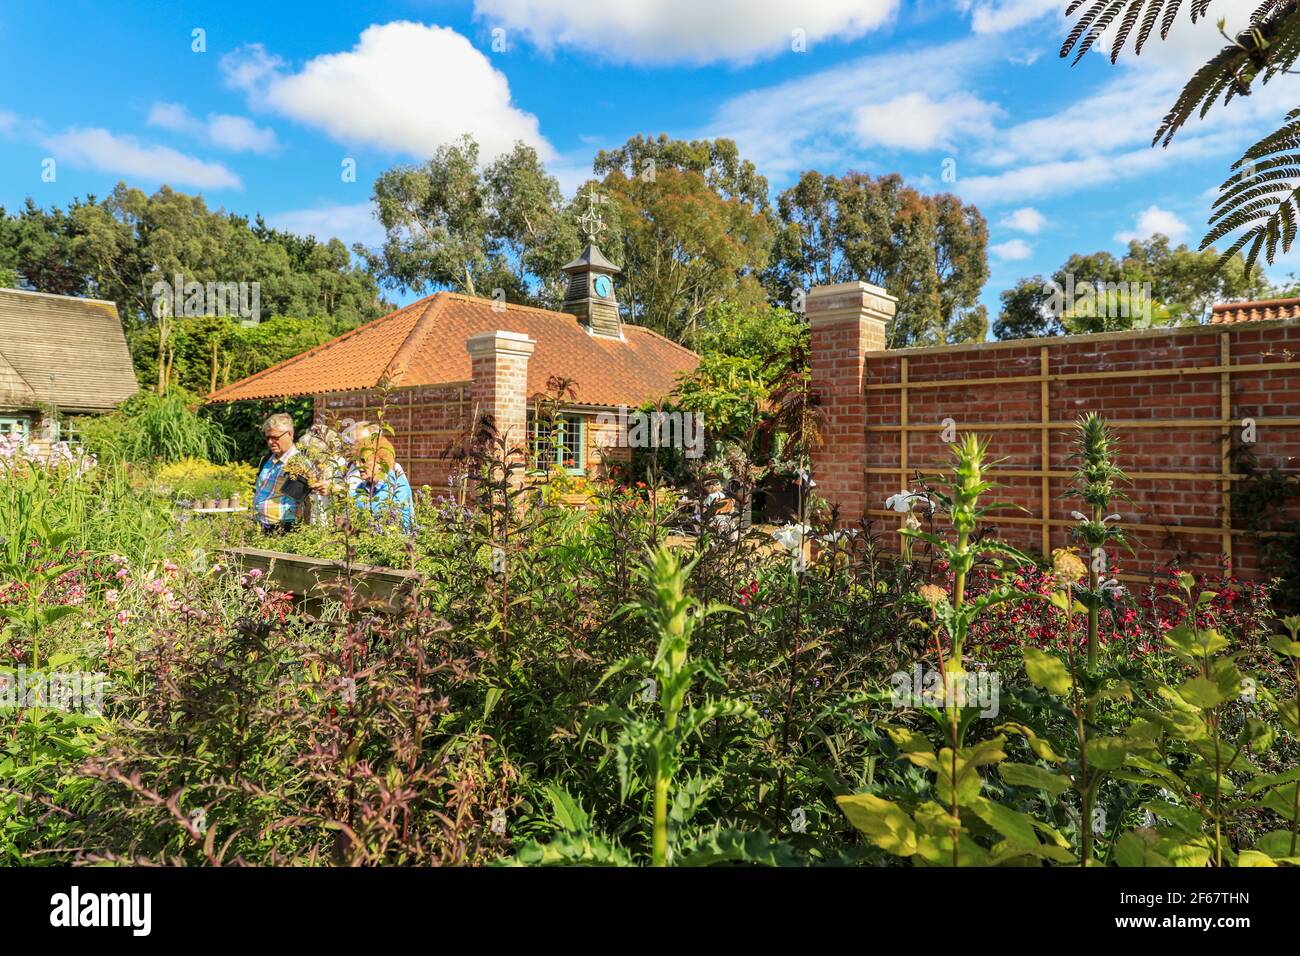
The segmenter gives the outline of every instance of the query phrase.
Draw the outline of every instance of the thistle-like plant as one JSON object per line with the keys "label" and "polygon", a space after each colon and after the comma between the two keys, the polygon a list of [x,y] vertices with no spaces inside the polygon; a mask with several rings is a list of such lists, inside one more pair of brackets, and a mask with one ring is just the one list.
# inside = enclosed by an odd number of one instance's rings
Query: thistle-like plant
{"label": "thistle-like plant", "polygon": [[[930,626],[942,683],[942,700],[923,700],[919,708],[933,719],[949,740],[936,754],[927,738],[907,728],[885,727],[900,755],[936,776],[934,789],[947,805],[929,799],[909,808],[869,792],[836,798],[851,823],[885,851],[933,865],[986,865],[1030,859],[1073,860],[1066,840],[1053,828],[983,797],[979,767],[998,763],[1006,758],[1003,733],[973,745],[965,745],[966,734],[981,710],[966,703],[967,676],[963,663],[964,644],[972,623],[989,607],[1021,596],[1014,588],[998,585],[968,602],[965,595],[967,576],[981,556],[1000,569],[1008,558],[1013,565],[1029,563],[1029,556],[993,538],[975,536],[980,519],[992,510],[1010,506],[998,504],[980,505],[981,496],[996,486],[984,478],[988,444],[972,434],[953,444],[954,468],[945,490],[928,489],[929,497],[949,519],[955,541],[914,528],[902,528],[899,534],[927,542],[947,559],[954,576],[952,598],[938,585],[924,585],[913,600],[930,608]],[[997,729],[1023,734],[1048,754],[1051,749],[1020,724],[1007,724]],[[973,838],[992,833],[998,841],[987,849]],[[970,826],[969,815],[979,820],[979,833]]]}
{"label": "thistle-like plant", "polygon": [[1132,693],[1128,683],[1121,681],[1109,687],[1096,686],[1082,671],[1073,634],[1073,616],[1086,610],[1074,596],[1080,579],[1088,572],[1086,566],[1071,549],[1059,549],[1053,553],[1053,576],[1058,588],[1046,598],[1063,614],[1066,654],[1064,661],[1049,652],[1027,646],[1022,651],[1026,673],[1031,683],[1051,695],[1063,699],[1072,718],[1077,757],[1074,761],[1057,755],[1049,749],[1036,749],[1036,755],[1054,765],[1053,770],[1031,765],[1006,763],[1000,767],[1000,775],[1007,784],[1032,787],[1055,799],[1071,787],[1078,794],[1080,806],[1079,829],[1081,847],[1080,866],[1090,866],[1094,859],[1094,810],[1099,787],[1109,772],[1121,766],[1127,753],[1127,743],[1120,737],[1091,737],[1089,730],[1091,710],[1103,698],[1131,699]]}
{"label": "thistle-like plant", "polygon": [[[629,686],[621,697],[628,702],[593,708],[586,725],[610,723],[618,727],[614,746],[622,797],[627,798],[636,764],[643,766],[652,792],[651,863],[656,867],[670,864],[675,847],[670,843],[669,805],[685,749],[691,737],[700,734],[711,721],[725,717],[753,717],[753,709],[749,704],[727,699],[705,699],[696,705],[686,701],[697,676],[725,686],[721,677],[708,660],[690,657],[690,644],[697,625],[708,616],[730,610],[720,605],[705,606],[686,589],[693,562],[683,565],[679,557],[666,546],[652,552],[640,575],[649,595],[640,602],[625,607],[621,613],[646,618],[659,641],[654,658],[627,657],[613,665],[601,679],[602,684],[620,672],[644,674],[643,682]],[[638,690],[653,698],[650,715],[630,706],[630,698]]]}
{"label": "thistle-like plant", "polygon": [[948,563],[953,576],[952,598],[934,605],[935,612],[947,635],[951,659],[960,668],[966,639],[972,622],[991,605],[1012,599],[1018,593],[1007,587],[993,588],[968,603],[965,595],[967,579],[977,560],[982,557],[999,569],[1007,558],[1013,566],[1030,563],[1028,555],[992,537],[977,537],[975,533],[980,520],[990,511],[1016,507],[1005,503],[980,504],[980,497],[997,486],[984,478],[986,468],[998,462],[986,463],[988,443],[971,433],[951,446],[954,463],[953,476],[944,483],[947,489],[927,488],[927,496],[948,519],[951,525],[953,541],[914,527],[903,527],[899,532],[904,538],[920,540],[930,544]]}
{"label": "thistle-like plant", "polygon": [[1073,478],[1073,496],[1082,501],[1087,512],[1073,512],[1078,521],[1073,534],[1086,545],[1089,554],[1087,591],[1076,586],[1076,596],[1088,613],[1088,668],[1093,671],[1097,665],[1100,608],[1113,597],[1102,582],[1107,544],[1127,546],[1123,532],[1116,523],[1120,516],[1111,512],[1113,501],[1128,499],[1118,486],[1127,480],[1126,474],[1113,462],[1117,441],[1104,419],[1094,412],[1079,418],[1075,426],[1072,460],[1078,462]]}

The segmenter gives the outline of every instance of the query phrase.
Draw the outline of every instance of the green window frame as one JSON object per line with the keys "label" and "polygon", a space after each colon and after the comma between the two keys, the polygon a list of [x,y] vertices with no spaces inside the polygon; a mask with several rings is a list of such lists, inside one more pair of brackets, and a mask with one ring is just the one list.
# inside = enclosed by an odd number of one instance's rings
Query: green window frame
{"label": "green window frame", "polygon": [[19,432],[26,441],[29,438],[31,429],[31,421],[29,417],[25,416],[0,416],[0,434],[7,436],[12,434],[15,426],[17,426]]}
{"label": "green window frame", "polygon": [[549,423],[554,427],[550,436],[544,434],[547,422],[539,422],[531,411],[528,416],[529,450],[532,467],[537,471],[542,471],[549,465],[572,475],[586,475],[585,446],[585,420],[581,415],[559,414]]}

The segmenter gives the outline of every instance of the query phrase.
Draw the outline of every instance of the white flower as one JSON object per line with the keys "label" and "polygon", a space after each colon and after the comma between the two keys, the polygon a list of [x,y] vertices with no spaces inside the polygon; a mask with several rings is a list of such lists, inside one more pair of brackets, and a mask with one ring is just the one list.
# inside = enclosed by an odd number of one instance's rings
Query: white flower
{"label": "white flower", "polygon": [[857,529],[849,528],[851,529],[839,529],[822,536],[818,540],[822,543],[832,546],[842,541],[850,541],[856,537]]}
{"label": "white flower", "polygon": [[1081,521],[1088,521],[1087,517],[1082,513],[1076,510],[1071,512],[1071,516],[1076,520]]}
{"label": "white flower", "polygon": [[1125,592],[1124,587],[1119,584],[1118,580],[1113,578],[1102,582],[1099,586],[1099,590],[1104,594],[1109,594],[1112,598],[1119,599]]}
{"label": "white flower", "polygon": [[933,512],[933,504],[926,495],[905,490],[889,497],[885,503],[885,507],[898,513],[907,513],[919,505],[927,513]]}
{"label": "white flower", "polygon": [[788,550],[793,551],[800,546],[811,530],[811,526],[796,523],[785,526],[771,533],[774,540]]}
{"label": "white flower", "polygon": [[910,501],[912,496],[911,492],[903,491],[889,497],[884,504],[886,508],[900,513],[904,513],[911,510],[911,506]]}

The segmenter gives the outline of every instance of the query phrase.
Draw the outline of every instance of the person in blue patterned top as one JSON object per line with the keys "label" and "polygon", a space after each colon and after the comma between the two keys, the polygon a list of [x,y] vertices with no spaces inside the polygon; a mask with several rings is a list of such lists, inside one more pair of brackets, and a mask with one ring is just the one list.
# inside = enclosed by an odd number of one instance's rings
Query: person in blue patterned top
{"label": "person in blue patterned top", "polygon": [[349,483],[349,495],[356,506],[371,515],[375,523],[391,520],[399,521],[406,532],[413,531],[414,519],[412,490],[406,475],[396,467],[394,450],[390,442],[377,436],[373,436],[358,444],[355,455],[355,465]]}
{"label": "person in blue patterned top", "polygon": [[259,468],[253,499],[253,512],[264,532],[286,531],[298,520],[309,490],[307,482],[287,472],[286,466],[296,454],[294,443],[294,427],[291,417],[278,412],[266,419],[263,428],[268,450],[268,454]]}

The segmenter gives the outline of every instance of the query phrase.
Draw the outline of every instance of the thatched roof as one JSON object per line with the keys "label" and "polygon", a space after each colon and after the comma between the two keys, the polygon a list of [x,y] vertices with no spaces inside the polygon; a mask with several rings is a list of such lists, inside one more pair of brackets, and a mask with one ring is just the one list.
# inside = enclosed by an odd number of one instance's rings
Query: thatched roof
{"label": "thatched roof", "polygon": [[111,410],[139,389],[116,306],[110,302],[0,288],[0,407],[23,409],[55,404],[61,412],[99,412]]}

